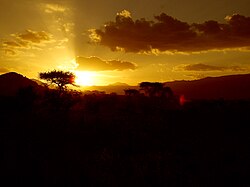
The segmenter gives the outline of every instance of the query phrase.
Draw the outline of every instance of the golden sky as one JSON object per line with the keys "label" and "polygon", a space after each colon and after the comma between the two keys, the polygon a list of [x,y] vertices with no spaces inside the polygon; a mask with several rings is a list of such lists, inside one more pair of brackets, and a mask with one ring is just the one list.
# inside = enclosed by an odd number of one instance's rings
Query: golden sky
{"label": "golden sky", "polygon": [[0,74],[10,71],[18,72],[30,78],[38,78],[38,72],[60,69],[73,71],[80,77],[79,82],[88,85],[105,85],[120,82],[135,85],[143,81],[153,81],[188,80],[211,76],[250,73],[250,0],[188,0],[104,0],[0,0]]}

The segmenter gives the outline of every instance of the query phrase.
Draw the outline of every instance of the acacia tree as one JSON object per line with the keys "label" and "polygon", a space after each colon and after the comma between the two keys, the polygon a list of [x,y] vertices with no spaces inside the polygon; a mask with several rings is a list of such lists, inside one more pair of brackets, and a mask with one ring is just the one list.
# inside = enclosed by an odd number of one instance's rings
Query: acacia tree
{"label": "acacia tree", "polygon": [[170,87],[166,86],[164,83],[156,82],[142,82],[138,85],[140,86],[140,90],[142,90],[146,93],[145,94],[151,97],[154,96],[156,96],[161,97],[159,96],[167,97],[169,99],[173,98],[173,92]]}
{"label": "acacia tree", "polygon": [[39,73],[39,78],[45,80],[51,84],[57,85],[59,92],[60,95],[62,91],[65,90],[68,84],[74,85],[75,81],[75,74],[71,72],[67,71],[62,71],[52,70],[54,71],[44,72]]}
{"label": "acacia tree", "polygon": [[155,82],[142,82],[138,85],[140,86],[140,90],[144,90],[145,94],[149,96],[155,96],[159,95],[162,91],[163,87],[163,83]]}
{"label": "acacia tree", "polygon": [[147,96],[148,94],[149,96],[150,88],[150,84],[152,83],[148,82],[142,82],[139,84],[140,90],[143,90]]}

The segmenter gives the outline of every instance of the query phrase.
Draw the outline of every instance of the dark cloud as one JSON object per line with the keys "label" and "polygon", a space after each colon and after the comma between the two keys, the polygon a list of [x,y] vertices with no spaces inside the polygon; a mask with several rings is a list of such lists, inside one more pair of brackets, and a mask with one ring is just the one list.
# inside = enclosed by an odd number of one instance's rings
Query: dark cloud
{"label": "dark cloud", "polygon": [[76,68],[79,70],[99,71],[114,70],[122,71],[123,70],[129,69],[133,70],[136,69],[136,65],[134,63],[122,61],[116,60],[112,60],[106,61],[101,59],[97,57],[77,57],[76,59],[76,63],[80,65]]}
{"label": "dark cloud", "polygon": [[11,40],[7,40],[3,41],[1,46],[0,47],[4,50],[6,55],[13,56],[17,54],[24,49],[31,49],[29,48],[36,49],[41,49],[38,47],[43,46],[47,43],[51,43],[54,42],[52,35],[44,31],[37,31],[27,30],[23,33],[11,34],[12,38]]}
{"label": "dark cloud", "polygon": [[176,71],[246,71],[246,69],[239,66],[218,66],[208,65],[200,63],[196,64],[189,64],[176,66],[174,69]]}
{"label": "dark cloud", "polygon": [[246,17],[241,15],[236,14],[232,16],[227,16],[225,25],[212,20],[199,24],[196,23],[190,24],[176,19],[163,13],[158,16],[155,16],[155,20],[149,21],[143,18],[135,20],[132,19],[128,11],[124,11],[121,13],[117,14],[115,21],[108,22],[102,29],[91,29],[89,35],[92,42],[95,42],[108,47],[114,51],[119,50],[123,50],[126,52],[150,52],[154,51],[163,52],[167,51],[176,52],[196,52],[210,50],[219,50],[240,48],[249,47],[250,45],[250,17]]}
{"label": "dark cloud", "polygon": [[28,47],[28,43],[27,42],[19,41],[4,41],[3,44],[3,46],[7,47],[16,48],[27,48]]}
{"label": "dark cloud", "polygon": [[52,36],[48,33],[47,33],[44,31],[38,31],[26,30],[26,32],[24,33],[16,34],[12,35],[14,36],[22,41],[26,42],[37,43],[48,42],[52,40]]}
{"label": "dark cloud", "polygon": [[35,46],[44,45],[44,43],[54,42],[51,34],[47,33],[44,31],[37,31],[27,30],[23,33],[13,34],[10,35],[14,38],[12,40],[4,41],[2,45],[5,48],[11,49],[24,48],[29,48]]}

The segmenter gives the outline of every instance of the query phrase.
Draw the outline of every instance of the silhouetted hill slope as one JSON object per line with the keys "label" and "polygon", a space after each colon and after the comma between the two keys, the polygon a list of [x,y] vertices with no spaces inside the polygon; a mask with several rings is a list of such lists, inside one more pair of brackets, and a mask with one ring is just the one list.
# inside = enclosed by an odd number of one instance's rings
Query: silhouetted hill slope
{"label": "silhouetted hill slope", "polygon": [[[176,95],[184,95],[188,99],[218,99],[222,98],[227,99],[250,99],[250,74],[243,74],[239,75],[232,75],[217,77],[209,77],[197,80],[187,81],[180,81],[166,82],[166,85],[170,87]],[[30,86],[32,86],[40,90],[44,88],[36,82],[38,81],[31,80],[19,74],[14,72],[4,74],[0,75],[0,96],[11,96],[15,95],[20,88],[24,88]],[[132,88],[133,89],[139,89],[139,86],[132,86],[125,84],[121,83],[107,86],[93,86],[86,89],[102,91],[109,93],[115,92],[118,94],[124,94],[124,89]]]}
{"label": "silhouetted hill slope", "polygon": [[117,83],[110,84],[107,86],[130,86],[128,84],[120,82],[115,82]]}
{"label": "silhouetted hill slope", "polygon": [[85,87],[87,91],[88,90],[93,90],[104,91],[108,94],[113,93],[117,93],[119,95],[124,95],[124,89],[129,89],[127,88],[134,89],[139,89],[139,87],[137,86],[131,86],[124,83],[123,85],[122,83],[118,85],[111,84],[113,85],[103,86],[93,86]]}
{"label": "silhouetted hill slope", "polygon": [[241,75],[233,75],[218,77],[209,77],[198,80],[188,81],[181,81],[167,82],[166,84],[177,94],[183,94],[186,98],[191,99],[217,99],[221,98],[228,99],[250,99],[250,74],[245,74]]}
{"label": "silhouetted hill slope", "polygon": [[[222,98],[227,99],[250,99],[250,74],[242,74],[240,75],[232,75],[217,77],[209,77],[197,80],[185,81],[186,80],[180,81],[166,82],[166,85],[170,87],[176,95],[184,95],[188,99],[218,99]],[[89,87],[90,90],[97,90],[104,91],[107,93],[115,92],[118,94],[124,94],[124,89],[139,89],[139,86],[133,86],[122,84],[118,84],[120,85],[98,86]]]}
{"label": "silhouetted hill slope", "polygon": [[35,82],[39,85],[44,86],[45,83],[39,80],[35,79],[29,79],[32,80],[34,82]]}
{"label": "silhouetted hill slope", "polygon": [[19,89],[21,88],[25,88],[31,86],[37,89],[42,88],[37,83],[19,74],[14,72],[10,72],[5,74],[0,75],[0,96],[12,96],[16,95]]}

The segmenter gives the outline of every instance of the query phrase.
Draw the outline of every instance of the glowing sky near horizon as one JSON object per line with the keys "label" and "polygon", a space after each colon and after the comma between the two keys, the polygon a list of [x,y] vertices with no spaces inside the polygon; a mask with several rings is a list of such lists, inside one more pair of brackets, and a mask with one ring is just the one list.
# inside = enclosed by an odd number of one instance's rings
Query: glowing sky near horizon
{"label": "glowing sky near horizon", "polygon": [[184,79],[188,80],[211,76],[250,73],[250,0],[233,1],[229,0],[188,0],[126,0],[38,0],[0,0],[0,74],[11,71],[17,72],[31,78],[37,78],[39,72],[57,69],[75,71],[79,76],[79,81],[86,85],[105,85],[117,82],[123,82],[131,85],[135,85],[143,81],[167,81]]}

